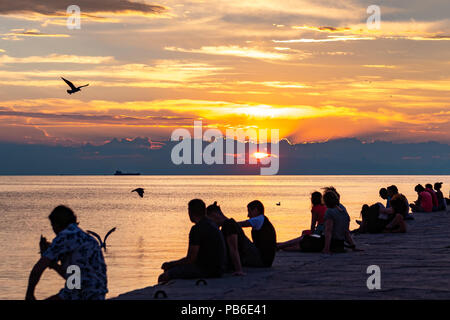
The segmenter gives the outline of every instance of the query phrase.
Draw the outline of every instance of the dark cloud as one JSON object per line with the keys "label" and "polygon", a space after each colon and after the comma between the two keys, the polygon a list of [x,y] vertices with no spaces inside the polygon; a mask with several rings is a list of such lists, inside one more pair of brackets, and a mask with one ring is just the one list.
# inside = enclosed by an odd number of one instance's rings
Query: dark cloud
{"label": "dark cloud", "polygon": [[318,28],[319,30],[323,31],[336,32],[340,32],[348,30],[350,30],[351,29],[347,27],[345,28],[339,28],[328,26],[322,26]]}
{"label": "dark cloud", "polygon": [[45,15],[57,15],[66,14],[67,8],[71,5],[76,5],[80,7],[81,11],[85,13],[106,12],[118,13],[128,11],[132,11],[144,13],[161,13],[167,9],[163,6],[134,2],[127,0],[75,0],[77,1],[69,0],[16,0],[12,1],[0,1],[0,14],[29,13],[37,13]]}
{"label": "dark cloud", "polygon": [[[63,146],[57,142],[53,147],[45,144],[1,143],[4,137],[0,134],[0,147],[4,155],[0,159],[0,175],[19,174],[23,175],[32,174],[48,175],[59,174],[112,174],[116,169],[126,168],[144,174],[190,175],[207,174],[244,174],[251,175],[260,174],[259,165],[209,165],[205,164],[195,165],[175,165],[171,160],[171,153],[174,145],[179,142],[170,141],[158,148],[152,148],[154,142],[147,138],[123,139],[112,139],[99,145]],[[310,174],[308,175],[327,174],[339,175],[346,174],[415,174],[446,175],[450,173],[449,159],[450,145],[432,142],[424,143],[395,143],[379,141],[364,143],[357,139],[339,139],[320,143],[299,144],[293,145],[284,140],[280,141],[280,175]],[[0,133],[8,133],[12,128],[4,128],[0,127]],[[204,140],[201,147],[205,148],[208,143]],[[330,150],[339,150],[339,152],[330,152]],[[334,166],[329,163],[339,164]],[[15,131],[19,134],[24,132]]]}
{"label": "dark cloud", "polygon": [[114,124],[146,125],[165,123],[169,122],[172,123],[182,122],[188,120],[190,121],[194,118],[175,116],[154,116],[134,117],[119,115],[88,115],[75,113],[71,114],[67,113],[59,113],[55,114],[51,113],[31,112],[24,112],[8,110],[6,108],[0,107],[0,117],[4,116],[40,119],[57,120],[61,122],[86,122],[91,123]]}
{"label": "dark cloud", "polygon": [[19,29],[15,30],[11,30],[11,32],[10,33],[0,34],[0,36],[3,36],[2,40],[15,40],[19,39],[23,37],[69,37],[69,35],[63,34],[53,34],[43,33],[38,30],[24,30]]}
{"label": "dark cloud", "polygon": [[450,35],[435,35],[437,36],[426,37],[430,39],[445,40],[450,39]]}
{"label": "dark cloud", "polygon": [[274,23],[283,24],[289,25],[298,23],[300,14],[296,13],[284,13],[280,12],[262,13],[258,11],[259,12],[228,13],[221,16],[220,19],[221,20],[228,23],[240,24],[251,25],[264,25],[271,28]]}

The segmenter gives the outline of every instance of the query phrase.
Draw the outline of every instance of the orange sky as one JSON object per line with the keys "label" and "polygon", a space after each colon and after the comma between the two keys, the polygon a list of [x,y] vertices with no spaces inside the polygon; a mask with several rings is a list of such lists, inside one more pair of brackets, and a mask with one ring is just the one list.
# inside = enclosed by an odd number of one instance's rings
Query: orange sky
{"label": "orange sky", "polygon": [[[366,25],[368,1],[359,0],[339,1],[284,1],[280,0],[224,1],[132,1],[125,0],[77,1],[82,11],[81,30],[67,30],[64,1],[50,0],[44,10],[30,0],[7,6],[0,5],[0,140],[33,143],[100,143],[113,137],[128,138],[141,136],[167,140],[174,129],[193,126],[193,120],[202,119],[206,126],[222,128],[244,128],[248,127],[280,129],[280,136],[295,142],[320,141],[342,137],[356,137],[364,140],[415,141],[435,140],[450,143],[450,21],[448,17],[450,6],[448,0],[438,0],[427,2],[413,0],[379,1],[381,8],[381,29],[369,30]],[[79,93],[69,96],[61,75],[79,85],[91,84]]]}

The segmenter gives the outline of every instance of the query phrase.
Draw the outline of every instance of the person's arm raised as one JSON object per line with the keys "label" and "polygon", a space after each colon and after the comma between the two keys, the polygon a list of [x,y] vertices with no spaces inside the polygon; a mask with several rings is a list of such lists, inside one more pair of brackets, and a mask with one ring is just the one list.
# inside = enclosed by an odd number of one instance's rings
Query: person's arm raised
{"label": "person's arm raised", "polygon": [[243,228],[246,227],[250,227],[252,226],[249,221],[250,220],[246,220],[244,221],[238,222],[238,225]]}
{"label": "person's arm raised", "polygon": [[[56,271],[59,275],[65,279],[66,278],[66,274],[61,265],[54,261],[52,259],[48,267]],[[51,245],[51,243],[47,241],[47,239],[41,235],[39,246],[40,246],[40,251],[41,257],[43,257],[45,252]]]}
{"label": "person's arm raised", "polygon": [[228,236],[227,236],[226,240],[228,245],[230,257],[234,267],[234,271],[233,275],[240,276],[246,274],[242,271],[242,267],[239,254],[238,247],[237,234],[232,234]]}
{"label": "person's arm raised", "polygon": [[41,257],[40,259],[34,266],[30,273],[27,290],[25,299],[28,300],[36,300],[34,295],[35,289],[43,273],[47,267],[51,264],[51,260],[45,257]]}
{"label": "person's arm raised", "polygon": [[255,230],[260,230],[260,229],[263,225],[265,220],[265,216],[261,214],[255,217],[253,217],[245,221],[239,222],[238,225],[242,227],[251,227]]}

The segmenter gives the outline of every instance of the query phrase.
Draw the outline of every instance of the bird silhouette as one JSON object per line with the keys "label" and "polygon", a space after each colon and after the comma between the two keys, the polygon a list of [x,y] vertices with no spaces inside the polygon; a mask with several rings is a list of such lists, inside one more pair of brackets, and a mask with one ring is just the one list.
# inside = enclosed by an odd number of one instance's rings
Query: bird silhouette
{"label": "bird silhouette", "polygon": [[93,236],[97,239],[99,243],[101,248],[103,248],[106,253],[106,241],[109,235],[116,230],[116,226],[109,231],[107,233],[102,241],[101,237],[96,233],[92,231],[88,230],[87,229],[87,233],[91,234]]}
{"label": "bird silhouette", "polygon": [[66,79],[61,77],[62,80],[68,84],[71,89],[66,91],[68,92],[67,93],[71,95],[72,94],[81,91],[81,88],[86,87],[89,85],[90,84],[88,84],[81,86],[77,87],[70,81]]}
{"label": "bird silhouette", "polygon": [[137,192],[142,199],[144,195],[144,189],[142,188],[137,188],[131,191],[132,192]]}
{"label": "bird silhouette", "polygon": [[279,202],[275,204],[278,206],[280,206],[282,204]]}

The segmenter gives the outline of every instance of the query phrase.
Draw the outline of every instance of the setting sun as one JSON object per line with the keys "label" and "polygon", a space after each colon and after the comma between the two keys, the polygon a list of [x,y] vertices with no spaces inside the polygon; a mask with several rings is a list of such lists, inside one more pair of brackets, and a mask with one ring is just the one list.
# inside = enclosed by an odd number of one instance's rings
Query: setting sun
{"label": "setting sun", "polygon": [[253,152],[253,156],[257,159],[260,159],[265,158],[270,156],[269,154],[262,152],[255,152],[254,154]]}

